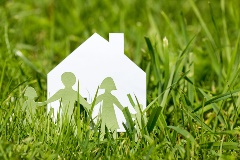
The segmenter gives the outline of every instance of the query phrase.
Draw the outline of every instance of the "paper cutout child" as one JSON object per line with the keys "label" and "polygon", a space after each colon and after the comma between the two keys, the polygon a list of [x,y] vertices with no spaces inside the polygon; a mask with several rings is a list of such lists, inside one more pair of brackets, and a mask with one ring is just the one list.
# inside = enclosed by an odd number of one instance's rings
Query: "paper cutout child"
{"label": "paper cutout child", "polygon": [[76,79],[75,75],[71,72],[66,72],[62,74],[61,79],[65,87],[64,89],[61,89],[57,92],[51,97],[46,101],[46,103],[50,103],[55,101],[61,99],[62,113],[63,117],[66,118],[74,123],[74,118],[72,118],[74,109],[75,102],[79,100],[80,104],[82,104],[84,108],[88,111],[90,110],[90,106],[86,100],[76,91],[72,89],[73,85],[76,83]]}
{"label": "paper cutout child", "polygon": [[[105,127],[106,125],[107,129],[112,131],[113,132],[120,128],[119,127],[117,119],[114,108],[114,104],[121,110],[124,108],[115,96],[111,94],[111,91],[116,90],[117,90],[114,82],[112,78],[110,77],[106,77],[101,84],[99,89],[105,89],[105,92],[97,97],[96,100],[95,105],[96,105],[101,102],[103,102],[101,108],[102,108],[101,115],[101,130],[102,136],[101,134],[100,140],[103,140],[105,133]],[[115,133],[114,138],[116,138],[117,133]]]}
{"label": "paper cutout child", "polygon": [[27,98],[27,99],[24,103],[22,108],[24,112],[25,110],[26,114],[26,118],[30,121],[28,122],[32,122],[33,120],[34,115],[35,117],[36,111],[37,106],[41,106],[41,104],[37,102],[35,102],[34,98],[38,97],[37,96],[37,94],[34,88],[30,87],[28,87],[25,92],[24,96],[28,97]]}

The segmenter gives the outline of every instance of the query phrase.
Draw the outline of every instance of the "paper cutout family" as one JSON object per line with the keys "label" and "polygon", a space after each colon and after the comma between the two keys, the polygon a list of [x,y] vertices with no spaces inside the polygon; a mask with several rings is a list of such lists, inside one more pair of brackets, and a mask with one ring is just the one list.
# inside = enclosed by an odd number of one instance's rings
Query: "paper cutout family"
{"label": "paper cutout family", "polygon": [[[47,84],[48,100],[43,103],[38,103],[34,102],[34,97],[37,94],[30,87],[26,90],[25,94],[28,98],[24,106],[28,105],[33,106],[30,112],[35,113],[35,106],[48,104],[48,113],[52,107],[54,111],[54,118],[56,121],[58,112],[62,113],[61,115],[67,114],[69,120],[72,115],[75,101],[79,101],[86,110],[89,111],[97,90],[99,86],[98,93],[93,110],[92,118],[100,117],[102,126],[101,131],[105,133],[105,126],[112,131],[124,132],[125,130],[122,124],[127,122],[121,110],[125,107],[128,107],[131,113],[133,113],[135,119],[140,119],[135,115],[138,107],[132,106],[128,98],[128,94],[133,97],[136,97],[139,104],[141,104],[142,109],[146,109],[146,73],[142,70],[124,54],[124,37],[123,33],[109,33],[109,42],[96,33],[95,33],[83,43],[51,71],[47,74]],[[134,100],[136,105],[138,103]]]}

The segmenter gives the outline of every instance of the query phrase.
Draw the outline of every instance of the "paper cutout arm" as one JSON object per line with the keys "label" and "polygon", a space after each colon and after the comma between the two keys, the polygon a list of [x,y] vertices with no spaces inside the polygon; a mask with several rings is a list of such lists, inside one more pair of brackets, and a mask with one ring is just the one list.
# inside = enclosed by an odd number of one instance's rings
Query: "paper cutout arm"
{"label": "paper cutout arm", "polygon": [[103,101],[103,97],[104,99],[103,95],[99,95],[96,99],[95,104],[96,105],[102,101]]}
{"label": "paper cutout arm", "polygon": [[79,99],[78,99],[81,105],[82,103],[83,106],[84,107],[88,110],[86,111],[89,111],[91,107],[89,103],[79,94],[79,98],[78,96]]}
{"label": "paper cutout arm", "polygon": [[121,110],[125,109],[124,108],[121,104],[116,97],[113,97],[113,101],[116,106]]}
{"label": "paper cutout arm", "polygon": [[46,100],[45,102],[37,102],[37,106],[43,106],[47,104]]}
{"label": "paper cutout arm", "polygon": [[47,104],[53,102],[62,98],[62,93],[60,89],[57,93],[56,93],[46,101],[42,103],[46,103]]}

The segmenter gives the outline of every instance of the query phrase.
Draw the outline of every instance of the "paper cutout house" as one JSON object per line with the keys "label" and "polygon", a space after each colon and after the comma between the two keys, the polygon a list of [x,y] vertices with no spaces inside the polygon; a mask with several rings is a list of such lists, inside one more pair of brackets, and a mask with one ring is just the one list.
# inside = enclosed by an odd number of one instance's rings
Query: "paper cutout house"
{"label": "paper cutout house", "polygon": [[[134,113],[134,110],[129,101],[127,94],[131,94],[132,97],[137,97],[139,103],[143,105],[143,109],[146,108],[146,73],[142,70],[134,63],[124,54],[124,33],[109,33],[109,42],[102,37],[96,33],[95,33],[83,43],[59,64],[52,70],[48,73],[47,78],[47,86],[48,98],[50,97],[60,89],[64,87],[61,81],[61,75],[65,72],[70,72],[74,73],[76,77],[79,82],[80,86],[79,90],[81,95],[90,103],[93,101],[97,88],[106,77],[112,77],[118,90],[111,92],[120,102],[124,107],[128,106],[130,111],[130,112]],[[122,124],[125,120],[122,112],[115,106],[115,111],[120,129],[118,129],[118,132],[126,131],[125,130]],[[60,102],[58,101],[52,103],[48,105],[48,112],[51,106],[54,110],[54,117],[56,118],[59,110]],[[100,104],[94,108],[92,117],[98,116],[100,108]],[[73,87],[74,90],[78,91],[78,84],[76,83]],[[103,93],[99,89],[99,94]]]}

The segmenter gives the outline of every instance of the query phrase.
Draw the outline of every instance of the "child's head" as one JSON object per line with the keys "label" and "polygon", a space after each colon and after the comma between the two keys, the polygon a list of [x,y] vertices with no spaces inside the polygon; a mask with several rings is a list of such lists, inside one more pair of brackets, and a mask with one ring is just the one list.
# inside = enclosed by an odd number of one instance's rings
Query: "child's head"
{"label": "child's head", "polygon": [[116,87],[116,86],[112,78],[110,77],[108,77],[104,79],[100,86],[100,89],[105,89],[105,91],[111,92],[113,90],[117,90]]}
{"label": "child's head", "polygon": [[30,87],[28,87],[25,92],[24,96],[29,97],[27,98],[32,99],[38,96],[37,95],[37,94],[34,88]]}

